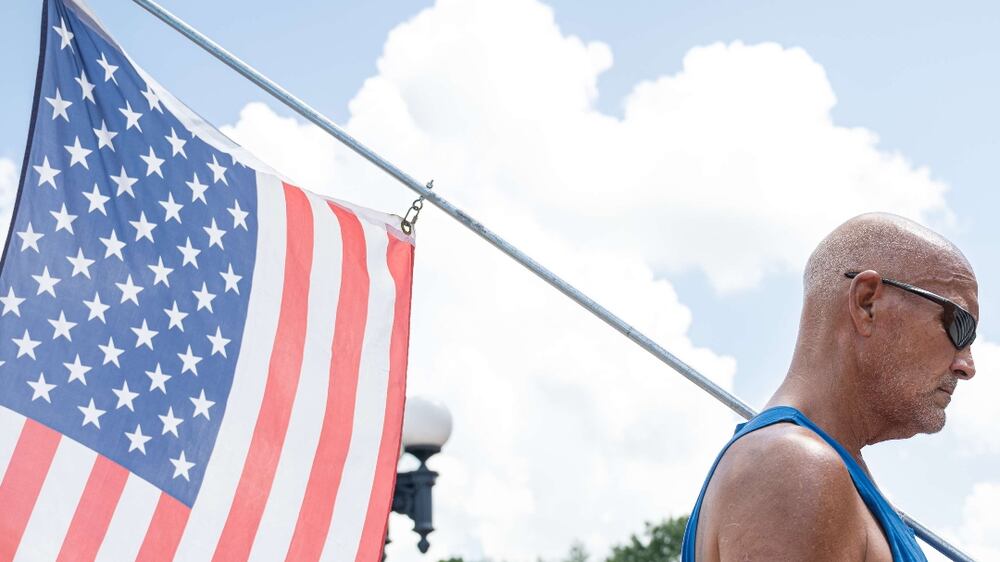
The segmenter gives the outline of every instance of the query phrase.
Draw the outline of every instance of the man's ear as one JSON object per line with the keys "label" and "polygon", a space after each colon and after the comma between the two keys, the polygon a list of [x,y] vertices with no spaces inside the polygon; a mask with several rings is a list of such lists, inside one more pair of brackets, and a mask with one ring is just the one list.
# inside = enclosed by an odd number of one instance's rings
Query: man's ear
{"label": "man's ear", "polygon": [[851,281],[848,296],[848,305],[850,317],[857,333],[868,338],[873,333],[874,315],[874,302],[880,296],[882,288],[881,276],[873,270],[865,270],[854,277]]}

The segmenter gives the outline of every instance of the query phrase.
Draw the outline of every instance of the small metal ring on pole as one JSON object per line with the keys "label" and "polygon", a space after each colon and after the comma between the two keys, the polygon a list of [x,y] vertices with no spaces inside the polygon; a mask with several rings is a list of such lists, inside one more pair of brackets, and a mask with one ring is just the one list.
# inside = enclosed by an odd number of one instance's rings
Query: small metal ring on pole
{"label": "small metal ring on pole", "polygon": [[[406,212],[404,216],[401,220],[401,230],[408,235],[412,234],[420,212],[423,208],[424,196],[420,196],[418,199],[414,200],[410,207]],[[430,190],[433,189],[433,179],[426,184],[426,189]]]}

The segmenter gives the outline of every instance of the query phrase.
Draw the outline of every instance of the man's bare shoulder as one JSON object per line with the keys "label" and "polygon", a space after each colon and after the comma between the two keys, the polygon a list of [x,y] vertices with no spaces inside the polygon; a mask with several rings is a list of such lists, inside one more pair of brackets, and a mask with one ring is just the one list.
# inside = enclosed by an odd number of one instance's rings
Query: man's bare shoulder
{"label": "man's bare shoulder", "polygon": [[780,423],[757,430],[736,441],[725,454],[714,475],[706,495],[703,514],[707,515],[707,539],[715,538],[720,559],[773,559],[849,560],[865,558],[866,533],[863,509],[846,466],[836,451],[811,430],[791,424]]}
{"label": "man's bare shoulder", "polygon": [[[728,450],[715,474],[727,474],[731,477],[781,481],[786,476],[814,476],[835,482],[841,480],[853,490],[850,475],[843,461],[835,449],[814,432],[804,427],[789,423],[778,423],[754,431],[737,440]],[[768,467],[768,471],[761,470]]]}

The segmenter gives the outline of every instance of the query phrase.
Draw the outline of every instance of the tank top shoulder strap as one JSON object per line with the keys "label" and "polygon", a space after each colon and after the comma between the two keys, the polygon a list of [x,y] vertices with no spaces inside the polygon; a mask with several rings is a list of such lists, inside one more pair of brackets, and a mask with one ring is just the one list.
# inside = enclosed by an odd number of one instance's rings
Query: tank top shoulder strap
{"label": "tank top shoulder strap", "polygon": [[791,421],[798,424],[802,420],[809,420],[795,408],[784,406],[778,406],[766,410],[760,413],[749,421],[738,424],[733,437],[727,445],[726,448],[741,437],[753,431],[781,422]]}
{"label": "tank top shoulder strap", "polygon": [[810,429],[835,449],[847,468],[859,494],[886,534],[895,562],[927,562],[925,557],[917,544],[912,530],[904,523],[899,515],[884,498],[873,482],[846,449],[798,410],[788,406],[776,406],[762,412],[747,422],[738,424],[733,437],[723,448],[715,460],[707,476],[691,514],[684,535],[682,549],[682,562],[695,562],[695,541],[701,506],[709,483],[721,459],[732,444],[745,435],[754,431],[777,423],[788,422]]}

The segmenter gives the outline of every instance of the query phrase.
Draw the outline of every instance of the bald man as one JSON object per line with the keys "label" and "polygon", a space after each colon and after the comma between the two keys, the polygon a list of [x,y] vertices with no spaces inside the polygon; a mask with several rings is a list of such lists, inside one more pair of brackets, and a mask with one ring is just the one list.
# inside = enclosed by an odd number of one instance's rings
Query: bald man
{"label": "bald man", "polygon": [[952,243],[923,226],[894,215],[866,214],[847,221],[824,239],[809,258],[804,275],[804,302],[797,341],[788,374],[759,416],[737,427],[736,435],[720,453],[695,506],[684,539],[683,561],[842,561],[926,560],[912,534],[876,487],[861,452],[866,445],[940,431],[958,381],[971,379],[976,374],[970,347],[978,318],[977,282],[970,263]]}

